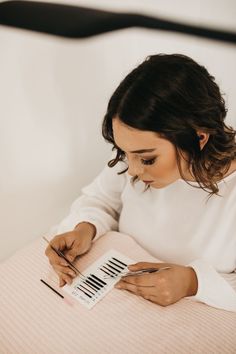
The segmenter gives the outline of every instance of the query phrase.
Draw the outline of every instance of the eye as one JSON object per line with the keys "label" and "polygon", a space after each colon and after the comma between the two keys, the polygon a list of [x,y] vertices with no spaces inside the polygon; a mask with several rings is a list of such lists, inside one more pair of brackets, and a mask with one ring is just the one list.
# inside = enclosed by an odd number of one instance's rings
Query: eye
{"label": "eye", "polygon": [[142,164],[147,165],[151,165],[155,163],[156,159],[157,158],[153,158],[148,160],[141,159]]}

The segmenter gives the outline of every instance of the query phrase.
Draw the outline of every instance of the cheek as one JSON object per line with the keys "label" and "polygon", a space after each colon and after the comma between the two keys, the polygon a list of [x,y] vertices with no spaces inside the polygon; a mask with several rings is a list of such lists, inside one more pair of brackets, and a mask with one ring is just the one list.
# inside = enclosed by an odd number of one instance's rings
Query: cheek
{"label": "cheek", "polygon": [[159,158],[154,165],[149,167],[148,172],[153,176],[164,176],[172,174],[177,172],[178,170],[176,159],[172,157],[167,157],[169,158]]}

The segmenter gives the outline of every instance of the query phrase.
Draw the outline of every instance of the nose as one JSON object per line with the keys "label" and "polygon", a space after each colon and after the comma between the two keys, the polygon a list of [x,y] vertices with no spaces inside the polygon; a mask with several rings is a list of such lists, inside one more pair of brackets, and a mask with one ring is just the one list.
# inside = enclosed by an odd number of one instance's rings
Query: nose
{"label": "nose", "polygon": [[133,177],[137,175],[139,176],[143,174],[143,167],[136,163],[133,163],[129,161],[128,171],[127,171],[129,175],[131,175]]}

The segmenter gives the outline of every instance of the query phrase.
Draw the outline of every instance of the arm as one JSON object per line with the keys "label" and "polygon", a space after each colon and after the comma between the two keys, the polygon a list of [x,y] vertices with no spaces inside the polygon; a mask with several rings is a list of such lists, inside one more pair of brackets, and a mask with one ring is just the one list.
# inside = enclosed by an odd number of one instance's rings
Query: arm
{"label": "arm", "polygon": [[192,262],[187,266],[191,267],[195,271],[197,278],[198,284],[197,291],[198,292],[194,295],[187,298],[189,299],[202,302],[206,304],[217,308],[236,312],[236,274],[234,273],[228,274],[218,273],[212,266],[202,259],[197,259]]}
{"label": "arm", "polygon": [[[201,280],[199,281],[200,286],[198,289],[198,281],[199,279],[193,268],[197,269],[196,260],[192,266],[193,267],[184,266],[172,263],[162,263],[140,262],[128,266],[129,271],[137,271],[142,269],[151,268],[159,269],[159,272],[147,273],[140,275],[131,274],[120,279],[115,288],[124,289],[162,306],[168,306],[184,298],[200,301],[214,307],[230,311],[236,312],[236,293],[224,279],[220,277],[216,271],[211,267],[209,266],[208,272],[214,270],[210,280],[208,273],[208,281],[202,285]],[[207,273],[207,265],[203,265],[203,261],[199,260],[205,277]],[[163,267],[169,267],[169,269],[161,271]],[[236,286],[236,279],[234,274],[234,282]],[[199,277],[200,272],[197,272]],[[198,263],[198,270],[200,267]]]}
{"label": "arm", "polygon": [[[125,169],[126,165],[122,162],[118,162],[117,165],[111,168],[106,165],[99,175],[88,185],[83,188],[81,196],[74,201],[71,207],[69,214],[58,225],[55,233],[60,234],[74,229],[82,223],[87,223],[94,231],[93,239],[96,239],[105,233],[111,230],[118,230],[118,222],[120,211],[122,206],[121,195],[126,182],[126,174],[119,175],[116,173]],[[113,153],[111,157],[114,157],[114,151]]]}
{"label": "arm", "polygon": [[95,225],[92,224],[88,222],[82,222],[78,223],[75,227],[74,230],[80,232],[84,230],[85,230],[87,235],[91,238],[91,242],[93,240],[96,234],[96,229]]}

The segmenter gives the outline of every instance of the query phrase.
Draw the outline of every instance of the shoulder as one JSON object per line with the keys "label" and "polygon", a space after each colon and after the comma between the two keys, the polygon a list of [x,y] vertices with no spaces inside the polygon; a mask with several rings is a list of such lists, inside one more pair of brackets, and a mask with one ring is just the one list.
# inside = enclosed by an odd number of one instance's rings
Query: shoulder
{"label": "shoulder", "polygon": [[236,172],[236,160],[233,160],[231,163],[230,167],[226,174],[225,173],[224,178],[230,175],[235,172]]}

